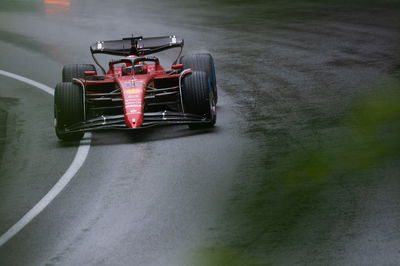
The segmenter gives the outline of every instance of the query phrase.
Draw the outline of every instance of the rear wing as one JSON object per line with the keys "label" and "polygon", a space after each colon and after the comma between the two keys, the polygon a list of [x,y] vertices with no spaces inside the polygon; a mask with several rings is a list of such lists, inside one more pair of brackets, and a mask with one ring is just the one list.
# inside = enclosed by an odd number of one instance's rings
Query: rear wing
{"label": "rear wing", "polygon": [[132,55],[141,56],[159,52],[172,48],[179,47],[183,48],[184,43],[184,39],[179,39],[174,36],[170,36],[152,37],[144,38],[142,36],[136,37],[124,38],[120,40],[99,41],[91,46],[90,48],[92,55],[97,53],[113,55],[120,56],[127,56]]}

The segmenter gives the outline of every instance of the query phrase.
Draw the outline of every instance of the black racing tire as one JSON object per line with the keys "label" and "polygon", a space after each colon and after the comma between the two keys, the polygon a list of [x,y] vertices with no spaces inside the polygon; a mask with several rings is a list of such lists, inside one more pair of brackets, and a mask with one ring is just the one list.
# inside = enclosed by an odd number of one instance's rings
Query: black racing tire
{"label": "black racing tire", "polygon": [[215,101],[216,104],[218,101],[217,83],[216,78],[214,61],[212,55],[208,53],[198,53],[200,54],[195,54],[186,56],[182,56],[180,59],[180,63],[183,64],[185,69],[189,68],[193,70],[194,71],[202,71],[206,72],[207,76],[210,80],[211,86],[213,90]]}
{"label": "black racing tire", "polygon": [[216,106],[214,95],[209,82],[207,75],[204,71],[194,71],[183,78],[182,91],[182,97],[184,112],[202,116],[207,118],[207,121],[202,123],[189,124],[190,129],[209,128],[214,126],[216,122]]}
{"label": "black racing tire", "polygon": [[96,71],[96,69],[94,65],[90,64],[70,64],[64,66],[62,72],[62,82],[72,82],[73,78],[84,78],[84,72],[87,71]]}
{"label": "black racing tire", "polygon": [[61,140],[65,140],[69,141],[78,140],[82,139],[84,132],[65,132],[65,128],[79,122],[83,122],[84,118],[84,106],[83,91],[81,87],[71,82],[61,82],[63,83],[58,83],[55,89],[54,101],[55,128],[57,137]]}

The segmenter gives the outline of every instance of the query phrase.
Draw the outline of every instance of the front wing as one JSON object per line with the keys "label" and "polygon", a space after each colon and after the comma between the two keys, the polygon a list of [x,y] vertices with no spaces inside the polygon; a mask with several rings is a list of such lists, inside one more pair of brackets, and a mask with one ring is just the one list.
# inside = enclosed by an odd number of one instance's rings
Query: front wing
{"label": "front wing", "polygon": [[202,116],[191,114],[178,112],[166,111],[161,112],[150,112],[144,113],[144,121],[140,128],[128,128],[125,123],[125,119],[123,114],[119,115],[100,116],[95,118],[90,119],[84,122],[77,123],[68,127],[64,130],[69,133],[75,132],[103,130],[108,129],[118,129],[125,130],[140,129],[147,128],[155,126],[172,125],[183,124],[200,124],[205,123],[211,121],[207,118]]}

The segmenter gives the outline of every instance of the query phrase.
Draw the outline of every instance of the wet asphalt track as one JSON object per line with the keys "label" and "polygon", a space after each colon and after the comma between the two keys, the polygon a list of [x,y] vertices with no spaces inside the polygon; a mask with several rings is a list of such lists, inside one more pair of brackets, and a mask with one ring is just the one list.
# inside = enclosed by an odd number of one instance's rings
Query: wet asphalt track
{"label": "wet asphalt track", "polygon": [[[278,135],[285,134],[294,141],[310,133],[312,129],[298,130],[311,121],[323,126],[325,122],[321,117],[335,119],[346,101],[360,93],[359,86],[386,77],[386,73],[399,62],[398,45],[400,37],[396,13],[381,13],[375,10],[375,21],[370,22],[365,15],[318,18],[302,24],[292,21],[283,23],[268,19],[257,13],[243,19],[242,13],[254,11],[248,6],[216,8],[196,2],[189,4],[176,1],[151,1],[126,8],[128,1],[123,0],[101,3],[93,1],[65,1],[65,5],[45,4],[40,1],[1,2],[0,17],[0,68],[38,81],[53,87],[60,79],[63,64],[91,62],[88,46],[96,40],[119,38],[133,33],[148,36],[174,33],[186,39],[185,52],[210,51],[216,59],[220,91],[217,126],[214,130],[191,131],[184,127],[159,128],[127,134],[120,132],[94,133],[88,160],[69,185],[50,206],[15,237],[0,248],[0,265],[187,265],[193,250],[217,239],[220,215],[231,194],[232,185],[247,176],[244,169],[254,166],[260,152],[270,149]],[[0,100],[3,120],[7,117],[6,132],[0,135],[6,135],[0,172],[0,233],[4,232],[35,204],[57,181],[70,164],[76,151],[76,143],[63,144],[57,141],[52,128],[52,98],[39,90],[14,80],[0,76]],[[352,264],[360,261],[366,252],[376,248],[367,237],[353,238],[350,234],[329,239],[323,252],[308,242],[305,254],[283,251],[278,262],[289,264],[300,260],[303,264],[316,263],[310,250],[315,249],[321,262]],[[372,231],[384,252],[375,258],[379,262],[384,257],[395,263],[398,242],[394,239],[386,241],[383,236],[389,232],[396,235],[397,196],[379,202],[387,202],[386,214],[391,213],[384,233]],[[359,231],[368,236],[377,219],[369,218],[378,206],[359,213]],[[247,128],[268,131],[268,141],[256,137]],[[347,217],[341,226],[347,227],[346,221],[355,217]],[[160,58],[170,60],[172,53]],[[179,4],[177,9],[171,9],[171,4]],[[299,243],[290,245],[301,250]],[[396,189],[392,187],[391,194],[396,195]]]}
{"label": "wet asphalt track", "polygon": [[[132,133],[108,132],[94,134],[89,157],[82,168],[64,192],[38,217],[21,232],[0,249],[0,265],[182,265],[196,247],[213,235],[209,228],[215,226],[215,218],[221,207],[231,183],[228,177],[233,175],[241,154],[241,143],[235,120],[235,110],[231,99],[221,92],[218,126],[214,130],[192,131],[183,126],[154,129]],[[125,22],[100,20],[100,16],[86,3],[81,11],[76,2],[69,13],[62,10],[60,15],[47,15],[41,4],[37,4],[38,9],[23,9],[30,3],[22,3],[1,12],[2,30],[1,50],[8,52],[1,55],[1,68],[53,86],[60,80],[62,64],[77,62],[91,62],[88,45],[98,39],[119,38],[138,31],[149,36],[179,32],[176,28],[150,21],[143,23],[144,15],[137,11],[130,12]],[[35,204],[51,187],[69,166],[76,151],[76,143],[61,144],[56,140],[52,127],[52,98],[44,93],[20,82],[1,77],[2,109],[8,110],[7,138],[1,172],[1,185],[0,232],[4,232]],[[204,48],[196,46],[196,40],[190,40],[187,51],[197,51]],[[129,25],[133,22],[143,24],[137,28]],[[94,8],[102,14],[107,7]],[[132,20],[135,12],[139,14],[138,21]],[[104,29],[100,34],[99,27]]]}

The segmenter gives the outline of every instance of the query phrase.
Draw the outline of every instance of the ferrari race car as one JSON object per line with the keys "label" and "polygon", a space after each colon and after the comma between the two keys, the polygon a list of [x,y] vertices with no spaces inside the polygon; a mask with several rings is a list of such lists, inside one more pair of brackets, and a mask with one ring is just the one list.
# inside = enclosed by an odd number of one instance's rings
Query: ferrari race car
{"label": "ferrari race car", "polygon": [[[64,66],[62,73],[62,82],[56,85],[54,99],[55,127],[58,138],[62,140],[78,140],[83,137],[84,132],[105,129],[138,129],[161,125],[185,124],[192,128],[206,128],[213,127],[216,121],[217,88],[213,57],[207,53],[180,56],[184,45],[184,41],[173,36],[144,38],[140,37],[122,38],[122,40],[100,41],[92,45],[90,49],[94,62],[98,65],[102,72],[98,74],[94,65],[90,64],[74,64]],[[180,48],[180,53],[169,69],[163,69],[157,57],[147,55],[166,50],[172,48]],[[109,62],[107,71],[101,66],[95,56],[97,54],[106,54],[120,57]]]}

